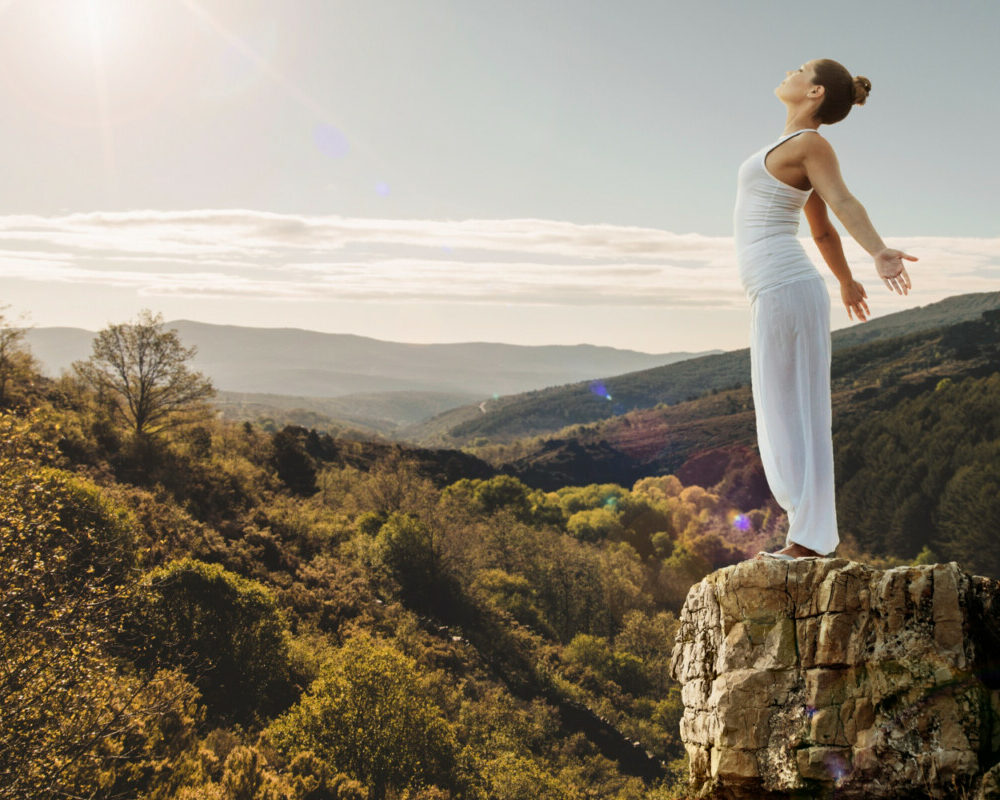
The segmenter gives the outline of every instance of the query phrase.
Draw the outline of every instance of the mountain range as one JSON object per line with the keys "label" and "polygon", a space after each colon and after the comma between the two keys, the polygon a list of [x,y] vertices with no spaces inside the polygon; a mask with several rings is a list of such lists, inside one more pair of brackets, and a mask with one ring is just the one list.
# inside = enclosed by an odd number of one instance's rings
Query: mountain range
{"label": "mountain range", "polygon": [[[245,416],[278,415],[292,407],[382,432],[390,432],[399,425],[413,423],[453,407],[489,398],[677,362],[703,353],[680,352],[655,354],[586,344],[527,346],[483,342],[423,344],[393,342],[347,334],[333,334],[289,328],[252,328],[179,320],[165,323],[166,329],[175,329],[184,345],[198,348],[191,366],[205,374],[222,393],[219,402],[237,416],[242,407]],[[78,328],[50,327],[29,329],[26,340],[47,374],[56,375],[90,354],[94,332]]]}
{"label": "mountain range", "polygon": [[[629,412],[674,405],[698,398],[710,392],[750,386],[749,349],[731,351],[687,359],[677,363],[503,397],[450,409],[430,419],[401,429],[396,436],[426,446],[436,445],[449,447],[506,443],[525,437],[543,435],[574,425],[585,425],[618,417]],[[837,353],[857,347],[939,329],[979,319],[983,313],[1000,308],[1000,292],[958,295],[924,306],[899,312],[832,332],[835,371],[837,367]]]}

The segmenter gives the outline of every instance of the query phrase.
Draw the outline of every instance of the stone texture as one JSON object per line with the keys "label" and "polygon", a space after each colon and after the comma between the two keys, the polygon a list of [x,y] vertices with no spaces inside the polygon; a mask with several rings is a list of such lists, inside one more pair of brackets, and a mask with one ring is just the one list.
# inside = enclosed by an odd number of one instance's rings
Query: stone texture
{"label": "stone texture", "polygon": [[681,685],[685,711],[679,728],[689,757],[693,795],[706,798],[895,798],[996,797],[997,763],[1000,759],[1000,582],[965,575],[955,563],[879,570],[843,559],[818,559],[792,562],[748,561],[712,573],[688,592],[670,668]]}

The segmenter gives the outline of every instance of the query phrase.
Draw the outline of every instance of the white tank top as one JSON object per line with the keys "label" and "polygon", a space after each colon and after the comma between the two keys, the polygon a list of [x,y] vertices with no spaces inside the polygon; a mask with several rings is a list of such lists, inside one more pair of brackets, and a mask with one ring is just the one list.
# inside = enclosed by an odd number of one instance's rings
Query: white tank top
{"label": "white tank top", "polygon": [[812,190],[802,190],[778,180],[765,168],[765,158],[771,150],[794,136],[815,129],[803,129],[786,135],[753,154],[739,167],[737,195],[734,213],[734,234],[740,280],[751,303],[760,292],[806,278],[821,276],[797,238],[801,211]]}

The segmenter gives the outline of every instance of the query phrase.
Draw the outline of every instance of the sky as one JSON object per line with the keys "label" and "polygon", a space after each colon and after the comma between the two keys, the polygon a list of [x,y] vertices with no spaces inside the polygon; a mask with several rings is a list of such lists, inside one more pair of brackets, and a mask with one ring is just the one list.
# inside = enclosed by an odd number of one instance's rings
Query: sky
{"label": "sky", "polygon": [[[95,330],[149,308],[171,319],[317,330],[409,342],[493,341],[535,345],[588,343],[652,352],[746,347],[750,310],[737,276],[731,232],[736,170],[744,158],[781,134],[786,112],[772,92],[787,71],[812,58],[832,57],[873,82],[871,97],[842,123],[820,129],[837,150],[845,180],[887,242],[921,258],[909,267],[914,289],[905,297],[888,292],[862,249],[844,239],[853,274],[866,286],[874,318],[957,294],[1000,289],[1000,164],[993,142],[1000,125],[995,48],[1000,6],[995,0],[843,0],[837,3],[713,0],[0,0],[0,304],[6,317],[38,326],[69,325]],[[850,326],[837,285],[810,242],[804,241],[832,291],[832,328]]]}

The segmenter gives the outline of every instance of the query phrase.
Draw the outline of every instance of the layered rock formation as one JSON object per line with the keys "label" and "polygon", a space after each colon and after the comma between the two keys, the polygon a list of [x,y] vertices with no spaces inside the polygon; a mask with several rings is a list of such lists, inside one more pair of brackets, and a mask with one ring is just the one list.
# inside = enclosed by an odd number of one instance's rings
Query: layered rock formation
{"label": "layered rock formation", "polygon": [[683,686],[684,713],[680,732],[690,758],[692,795],[715,798],[869,798],[990,797],[993,780],[982,776],[1000,760],[1000,672],[1000,582],[969,576],[952,564],[878,570],[846,560],[817,559],[792,562],[748,561],[713,573],[691,589],[684,606],[672,664],[673,675]]}

